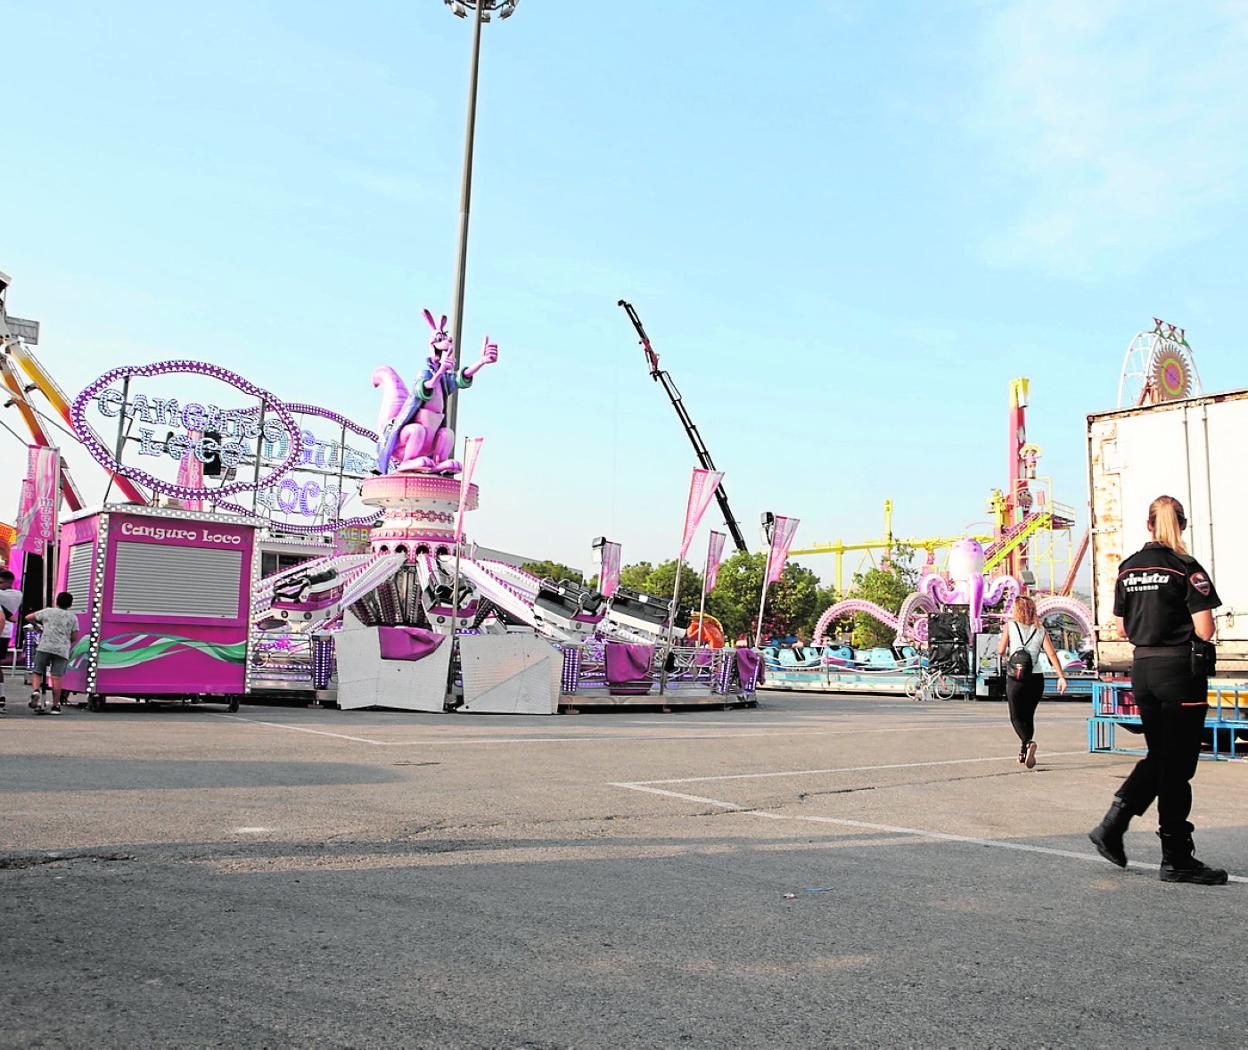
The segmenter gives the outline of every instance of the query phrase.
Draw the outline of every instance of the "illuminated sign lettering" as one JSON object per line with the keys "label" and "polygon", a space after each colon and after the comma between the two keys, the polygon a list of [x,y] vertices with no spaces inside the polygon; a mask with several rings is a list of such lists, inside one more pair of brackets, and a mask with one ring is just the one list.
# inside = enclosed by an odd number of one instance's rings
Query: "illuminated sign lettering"
{"label": "illuminated sign lettering", "polygon": [[127,520],[121,526],[120,531],[123,536],[150,539],[158,542],[173,541],[197,542],[237,546],[242,544],[243,540],[242,536],[216,532],[205,526],[196,528],[184,527],[168,527],[137,524]]}
{"label": "illuminated sign lettering", "polygon": [[[314,405],[288,404],[230,371],[201,361],[172,361],[143,366],[117,368],[100,377],[79,394],[72,407],[72,418],[86,448],[104,467],[164,495],[181,500],[209,501],[220,510],[249,514],[263,511],[286,531],[318,532],[370,525],[380,517],[376,510],[351,516],[346,504],[356,495],[356,482],[377,472],[376,435],[345,417]],[[134,380],[180,374],[207,376],[258,401],[245,409],[133,390]],[[124,463],[125,456],[106,447],[86,419],[89,409],[118,430],[118,450],[127,450],[135,462]],[[178,463],[183,470],[175,484],[154,475],[160,464]],[[196,484],[201,471],[188,471],[186,463],[222,466],[220,471]],[[245,492],[254,493],[252,508],[227,502],[228,497]]]}

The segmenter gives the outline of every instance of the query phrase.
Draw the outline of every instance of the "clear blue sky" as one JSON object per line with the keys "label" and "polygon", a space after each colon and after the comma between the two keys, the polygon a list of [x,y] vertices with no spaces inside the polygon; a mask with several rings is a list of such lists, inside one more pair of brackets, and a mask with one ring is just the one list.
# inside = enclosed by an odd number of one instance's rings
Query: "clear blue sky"
{"label": "clear blue sky", "polygon": [[[626,561],[673,555],[692,455],[667,402],[649,378],[618,298],[634,301],[713,451],[751,540],[762,509],[800,516],[799,542],[878,534],[882,499],[895,498],[898,533],[947,534],[983,517],[986,495],[1005,480],[1005,396],[1012,375],[1032,377],[1031,433],[1066,502],[1084,504],[1083,415],[1113,405],[1124,345],[1154,314],[1187,326],[1207,389],[1244,385],[1242,325],[1248,132],[1248,6],[1241,3],[848,3],[835,0],[586,3],[523,0],[514,19],[485,28],[465,354],[489,332],[503,356],[462,400],[462,430],[486,435],[474,536],[485,544],[586,565],[595,534],[622,540]],[[73,391],[112,365],[181,356],[218,360],[292,400],[325,403],[372,425],[378,406],[368,373],[382,362],[411,374],[427,345],[420,307],[449,312],[470,30],[437,0],[177,4],[5,3],[4,158],[0,168],[0,268],[14,276],[10,311],[44,321],[43,359]],[[13,441],[0,434],[0,517],[13,519],[21,470]]]}

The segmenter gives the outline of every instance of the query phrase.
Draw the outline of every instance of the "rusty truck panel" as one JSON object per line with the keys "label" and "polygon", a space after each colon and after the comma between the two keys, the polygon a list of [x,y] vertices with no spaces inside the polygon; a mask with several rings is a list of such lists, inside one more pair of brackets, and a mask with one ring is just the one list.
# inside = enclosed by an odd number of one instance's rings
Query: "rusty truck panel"
{"label": "rusty truck panel", "polygon": [[1129,668],[1132,647],[1117,633],[1113,613],[1114,589],[1121,560],[1147,542],[1147,507],[1160,494],[1173,495],[1184,504],[1190,522],[1186,537],[1191,552],[1210,573],[1224,604],[1215,614],[1219,652],[1219,674],[1248,675],[1248,546],[1239,538],[1248,515],[1248,488],[1243,482],[1248,451],[1248,389],[1089,416],[1087,429],[1090,497],[1092,591],[1097,657],[1101,671],[1117,671]]}

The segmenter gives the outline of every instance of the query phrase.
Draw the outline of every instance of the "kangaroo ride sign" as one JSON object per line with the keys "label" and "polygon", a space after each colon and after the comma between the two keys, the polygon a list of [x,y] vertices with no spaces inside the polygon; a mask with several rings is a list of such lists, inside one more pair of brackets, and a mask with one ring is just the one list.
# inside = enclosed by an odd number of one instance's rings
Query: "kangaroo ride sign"
{"label": "kangaroo ride sign", "polygon": [[[368,526],[380,519],[380,512],[365,506],[359,498],[359,481],[378,472],[375,433],[330,410],[307,404],[290,404],[286,407],[298,418],[303,447],[298,462],[277,484],[257,489],[254,501],[282,530],[305,533]],[[285,459],[286,449],[282,442],[271,443],[266,440],[261,442],[262,469]]]}
{"label": "kangaroo ride sign", "polygon": [[[297,533],[320,533],[372,524],[380,516],[369,507],[349,507],[360,480],[377,471],[376,435],[348,419],[320,406],[286,403],[271,392],[220,366],[189,359],[114,368],[91,383],[76,397],[70,411],[76,433],[90,454],[107,470],[130,479],[154,492],[181,501],[208,502],[223,511],[268,517],[278,530]],[[250,508],[228,500],[250,492]],[[116,432],[116,445],[109,449],[100,435]],[[167,381],[178,376],[177,388]]]}

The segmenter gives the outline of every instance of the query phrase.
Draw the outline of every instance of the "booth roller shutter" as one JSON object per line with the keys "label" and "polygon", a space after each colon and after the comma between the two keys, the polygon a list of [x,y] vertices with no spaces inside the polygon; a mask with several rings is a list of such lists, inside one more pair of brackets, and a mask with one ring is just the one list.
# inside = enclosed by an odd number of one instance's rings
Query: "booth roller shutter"
{"label": "booth roller shutter", "polygon": [[90,611],[92,562],[94,551],[94,543],[89,541],[73,545],[70,549],[67,575],[66,590],[73,595],[73,604],[70,610],[77,613]]}
{"label": "booth roller shutter", "polygon": [[244,552],[214,548],[179,547],[145,543],[119,542],[116,549],[112,613],[169,616],[185,616],[235,620],[239,617],[240,580]]}

